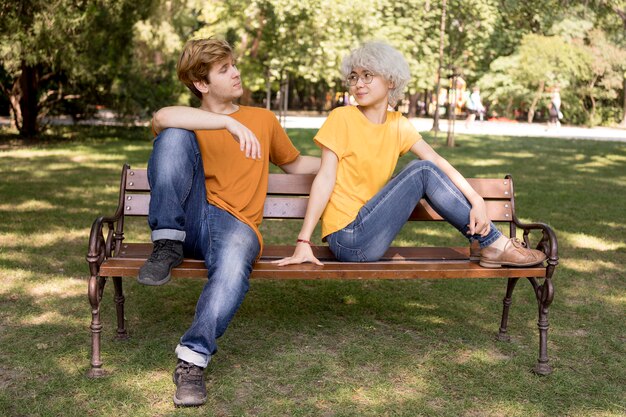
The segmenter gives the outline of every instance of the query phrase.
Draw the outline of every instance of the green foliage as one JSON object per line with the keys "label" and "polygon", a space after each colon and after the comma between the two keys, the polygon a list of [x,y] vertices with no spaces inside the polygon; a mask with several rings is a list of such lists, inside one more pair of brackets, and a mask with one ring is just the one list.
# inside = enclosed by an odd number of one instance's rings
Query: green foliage
{"label": "green foliage", "polygon": [[5,93],[12,97],[13,109],[19,128],[26,134],[34,134],[37,130],[36,121],[59,104],[71,108],[72,101],[81,103],[78,110],[85,108],[87,104],[105,104],[109,96],[110,85],[130,58],[128,46],[132,44],[134,23],[148,14],[153,0],[94,0],[77,2],[68,0],[27,1],[2,3],[2,24],[0,28],[0,62],[12,81],[2,86]]}
{"label": "green foliage", "polygon": [[182,47],[188,36],[198,23],[185,7],[187,2],[183,0],[177,1],[167,1],[158,1],[149,19],[138,21],[133,25],[133,37],[130,49],[130,58],[114,81],[112,92],[115,100],[113,104],[122,114],[143,117],[164,106],[175,104],[188,104],[190,94],[186,88],[176,77],[176,66]]}
{"label": "green foliage", "polygon": [[[568,122],[596,125],[606,120],[615,120],[615,114],[619,113],[619,94],[623,86],[623,70],[626,64],[626,50],[611,42],[602,30],[595,28],[592,21],[572,17],[568,17],[554,24],[550,30],[551,36],[528,34],[523,36],[517,50],[509,56],[498,58],[492,62],[489,72],[484,75],[480,82],[486,92],[485,97],[494,101],[498,110],[504,111],[510,115],[512,108],[532,102],[529,107],[532,113],[538,107],[543,107],[549,96],[545,91],[557,86],[562,89],[563,110],[567,115]],[[618,104],[612,111],[597,113],[597,105],[599,101],[610,108],[611,103]]]}
{"label": "green foliage", "polygon": [[478,82],[482,89],[485,102],[490,104],[491,111],[500,114],[511,115],[514,108],[521,106],[527,96],[533,93],[514,76],[514,70],[519,67],[519,56],[517,55],[496,58],[491,64],[489,70]]}
{"label": "green foliage", "polygon": [[522,39],[518,52],[519,56],[518,66],[514,70],[514,76],[531,89],[537,89],[541,84],[548,85],[558,85],[566,88],[571,80],[582,77],[588,70],[592,60],[577,46],[567,42],[560,37],[529,34]]}
{"label": "green foliage", "polygon": [[[294,98],[323,97],[328,90],[343,90],[338,69],[342,58],[361,41],[383,38],[404,53],[412,72],[409,94],[433,90],[439,59],[439,30],[443,0],[374,0],[364,5],[348,0],[141,0],[137,1],[87,0],[79,2],[64,0],[17,2],[0,0],[0,60],[2,67],[0,85],[17,113],[24,97],[36,104],[23,109],[40,115],[62,113],[86,116],[96,104],[112,106],[123,115],[144,117],[163,105],[189,103],[190,95],[177,80],[174,69],[183,43],[191,37],[221,36],[236,47],[247,96],[243,100],[264,98],[267,88],[275,92],[288,77]],[[608,121],[622,110],[626,40],[626,9],[622,0],[448,0],[445,40],[444,77],[455,66],[471,86],[478,82],[495,110],[511,115],[516,109],[532,113],[546,105],[546,89],[559,85],[563,90],[564,108],[570,121],[592,124]],[[36,93],[21,90],[29,83],[36,86]]]}

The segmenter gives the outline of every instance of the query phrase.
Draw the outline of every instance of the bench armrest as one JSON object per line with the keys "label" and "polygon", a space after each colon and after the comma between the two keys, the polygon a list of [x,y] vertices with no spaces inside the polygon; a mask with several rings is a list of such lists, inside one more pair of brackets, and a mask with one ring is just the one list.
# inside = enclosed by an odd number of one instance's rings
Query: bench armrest
{"label": "bench armrest", "polygon": [[532,230],[542,230],[542,237],[537,245],[537,249],[543,251],[548,257],[548,264],[555,266],[558,264],[558,244],[556,235],[550,226],[544,223],[523,223],[515,216],[513,216],[513,221],[516,226],[524,231],[524,236],[523,234],[524,241],[529,248],[530,246],[529,235]]}
{"label": "bench armrest", "polygon": [[[88,252],[86,258],[90,268],[90,272],[92,276],[97,275],[101,264],[108,258],[112,256],[114,250],[118,249],[118,245],[114,246],[117,242],[121,243],[123,236],[115,232],[116,228],[116,223],[120,222],[121,214],[119,210],[113,217],[99,217],[93,222],[90,233]],[[106,239],[104,237],[104,225],[108,227]]]}

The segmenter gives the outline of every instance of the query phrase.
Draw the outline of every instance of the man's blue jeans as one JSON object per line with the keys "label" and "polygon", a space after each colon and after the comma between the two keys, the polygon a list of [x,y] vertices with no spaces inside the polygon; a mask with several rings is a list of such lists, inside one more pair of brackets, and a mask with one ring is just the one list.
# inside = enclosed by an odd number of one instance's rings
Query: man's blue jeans
{"label": "man's blue jeans", "polygon": [[481,247],[489,246],[502,235],[492,222],[489,234],[484,237],[477,235],[471,236],[467,235],[471,205],[449,178],[436,165],[429,161],[416,160],[410,163],[380,191],[362,207],[354,221],[344,228],[327,236],[327,241],[332,252],[339,261],[360,262],[375,261],[381,258],[408,219],[421,198],[425,198],[436,211],[466,237],[479,240]]}
{"label": "man's blue jeans", "polygon": [[222,335],[244,298],[249,286],[248,279],[260,248],[257,236],[251,228],[224,210],[210,204],[206,201],[205,175],[199,148],[194,133],[180,129],[166,129],[156,137],[148,166],[148,178],[151,188],[151,197],[148,221],[152,231],[152,240],[167,239],[182,241],[185,256],[204,260],[208,271],[208,279],[198,300],[194,319],[190,327],[182,337],[176,351],[178,358],[205,368],[217,349],[216,339]]}

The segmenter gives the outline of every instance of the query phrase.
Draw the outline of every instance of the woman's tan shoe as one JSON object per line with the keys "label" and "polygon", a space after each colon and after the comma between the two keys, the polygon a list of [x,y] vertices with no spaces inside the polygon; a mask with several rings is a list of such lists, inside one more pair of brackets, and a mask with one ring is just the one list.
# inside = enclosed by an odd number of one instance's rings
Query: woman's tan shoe
{"label": "woman's tan shoe", "polygon": [[480,265],[487,268],[497,268],[503,266],[516,266],[521,267],[532,266],[541,263],[547,258],[545,254],[538,250],[526,248],[525,243],[516,238],[511,238],[506,244],[503,251],[490,247],[486,247],[481,250]]}

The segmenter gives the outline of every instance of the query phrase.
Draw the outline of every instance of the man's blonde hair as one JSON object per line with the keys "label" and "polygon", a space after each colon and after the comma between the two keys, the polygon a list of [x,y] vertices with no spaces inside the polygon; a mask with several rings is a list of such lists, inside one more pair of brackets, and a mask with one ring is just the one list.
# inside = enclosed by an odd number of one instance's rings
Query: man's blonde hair
{"label": "man's blonde hair", "polygon": [[209,74],[213,64],[230,57],[234,58],[234,54],[231,46],[224,40],[216,39],[212,38],[204,39],[191,40],[186,43],[177,66],[177,73],[178,77],[198,98],[202,99],[202,93],[196,89],[193,82],[205,81],[210,83]]}

